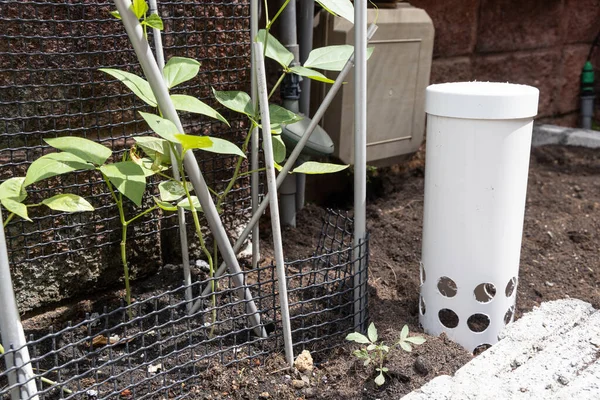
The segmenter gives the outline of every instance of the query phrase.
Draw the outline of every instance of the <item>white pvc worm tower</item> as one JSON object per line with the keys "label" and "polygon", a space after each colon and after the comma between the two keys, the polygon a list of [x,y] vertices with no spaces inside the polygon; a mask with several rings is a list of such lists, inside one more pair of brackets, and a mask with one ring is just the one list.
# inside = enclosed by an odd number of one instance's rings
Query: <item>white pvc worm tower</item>
{"label": "white pvc worm tower", "polygon": [[443,332],[471,352],[481,345],[491,345],[497,342],[499,332],[512,320],[514,312],[524,214],[533,119],[537,112],[539,90],[529,86],[499,83],[468,82],[433,85],[428,88],[426,97],[427,135],[424,216],[421,278],[420,321],[427,333],[437,335]]}

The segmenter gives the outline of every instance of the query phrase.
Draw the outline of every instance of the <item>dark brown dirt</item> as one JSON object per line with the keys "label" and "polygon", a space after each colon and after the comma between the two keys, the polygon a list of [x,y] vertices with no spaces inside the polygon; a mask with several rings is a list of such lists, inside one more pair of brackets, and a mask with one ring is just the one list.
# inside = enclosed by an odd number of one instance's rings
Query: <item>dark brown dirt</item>
{"label": "dark brown dirt", "polygon": [[[315,369],[302,388],[294,388],[293,380],[301,380],[300,374],[281,369],[285,366],[281,355],[274,355],[262,363],[252,360],[235,368],[225,368],[214,362],[198,384],[188,388],[194,399],[376,399],[397,399],[441,374],[452,374],[474,356],[444,337],[431,337],[423,334],[418,324],[419,267],[423,208],[423,154],[419,153],[403,165],[379,170],[370,177],[370,198],[367,210],[370,246],[369,306],[371,320],[376,324],[381,339],[390,345],[397,339],[405,323],[412,333],[426,336],[427,342],[407,353],[398,349],[391,351],[386,365],[389,369],[387,381],[381,388],[375,388],[373,367],[365,367],[351,355],[358,345],[348,343],[329,354],[318,356]],[[580,298],[600,308],[600,242],[598,237],[600,229],[600,152],[590,149],[550,146],[532,150],[517,303],[517,318],[541,302],[568,297]],[[285,254],[288,259],[303,258],[315,248],[324,210],[316,205],[308,205],[298,216],[298,227],[284,229]],[[266,217],[262,224],[262,252],[266,261],[273,257],[268,239],[270,230],[269,221]],[[345,190],[329,198],[351,209],[352,200]],[[34,321],[24,321],[26,326]]]}
{"label": "dark brown dirt", "polygon": [[[590,149],[559,146],[547,146],[532,150],[517,300],[516,319],[544,301],[570,297],[582,299],[600,308],[600,213],[600,152]],[[405,164],[377,171],[370,179],[370,200],[367,208],[368,226],[370,233],[370,294],[369,305],[371,318],[379,329],[380,336],[389,343],[398,337],[403,324],[408,324],[412,332],[421,332],[418,323],[419,264],[421,248],[424,179],[423,154],[419,153]],[[374,389],[372,370],[355,361],[350,354],[356,345],[346,345],[319,367],[317,375],[327,377],[327,383],[318,382],[316,398],[331,399],[346,399],[365,398],[396,399],[441,374],[452,374],[472,357],[465,350],[443,338],[428,337],[427,343],[409,353],[398,351],[392,352],[388,361],[391,378],[380,390]],[[312,239],[302,234],[306,226],[313,233],[317,218],[322,212],[318,206],[310,205],[299,216],[297,229],[287,229],[285,233],[286,255],[292,258],[305,252]],[[338,204],[350,206],[352,201],[347,192],[341,192],[337,198]],[[299,390],[294,396],[305,398]]]}

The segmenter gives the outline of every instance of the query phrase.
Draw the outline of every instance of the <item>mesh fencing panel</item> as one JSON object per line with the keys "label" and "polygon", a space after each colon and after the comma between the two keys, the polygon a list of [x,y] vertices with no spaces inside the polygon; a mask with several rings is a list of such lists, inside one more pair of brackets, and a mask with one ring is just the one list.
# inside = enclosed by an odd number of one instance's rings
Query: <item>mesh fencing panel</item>
{"label": "mesh fencing panel", "polygon": [[[70,135],[88,138],[110,147],[117,158],[133,144],[133,137],[148,134],[148,128],[137,111],[153,111],[119,82],[97,69],[117,67],[142,76],[141,71],[122,24],[108,13],[115,8],[111,1],[97,0],[2,1],[0,5],[0,164],[0,180],[23,175],[28,165],[38,157],[53,151],[42,139]],[[45,288],[38,296],[21,295],[19,301],[23,310],[87,291],[86,282],[92,281],[98,289],[112,284],[120,269],[117,244],[120,240],[118,212],[98,173],[83,172],[39,182],[29,190],[28,204],[33,204],[58,193],[72,193],[88,198],[97,211],[93,213],[67,214],[32,208],[29,213],[34,222],[14,221],[7,226],[7,237],[10,260],[16,272],[15,283],[19,293]],[[183,93],[195,96],[221,111],[212,97],[211,87],[220,90],[249,90],[249,2],[240,0],[221,1],[160,1],[158,7],[165,24],[163,41],[166,57],[183,56],[195,58],[202,63],[198,77],[176,88],[172,93]],[[160,261],[173,259],[179,255],[177,235],[163,233],[175,225],[175,217],[152,213],[132,226],[130,234],[137,250],[131,259],[135,276],[153,273]],[[248,126],[237,114],[223,112],[232,127],[204,117],[182,113],[182,120],[187,133],[223,137],[238,143],[245,137]],[[223,205],[223,219],[230,228],[247,216],[250,205],[249,177],[239,179]],[[235,158],[203,154],[199,162],[209,187],[218,192],[224,189],[232,175]],[[147,195],[145,205],[152,204]]]}

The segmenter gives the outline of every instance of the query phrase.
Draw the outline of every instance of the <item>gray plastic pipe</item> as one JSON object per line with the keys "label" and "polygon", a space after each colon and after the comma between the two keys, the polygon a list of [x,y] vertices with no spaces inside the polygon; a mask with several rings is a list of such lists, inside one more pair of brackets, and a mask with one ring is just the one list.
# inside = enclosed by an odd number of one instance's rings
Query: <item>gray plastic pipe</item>
{"label": "gray plastic pipe", "polygon": [[[191,283],[192,285],[191,275],[187,233],[186,224],[185,211],[182,207],[177,209],[180,238],[180,242],[183,270],[185,290],[186,310],[189,311],[192,306],[192,292]],[[155,51],[157,64],[162,74],[165,65],[165,61],[163,49],[161,31],[153,27],[153,35],[155,47]],[[176,180],[181,181],[181,177],[175,154],[171,151],[170,155],[171,163],[173,170],[173,175]],[[158,15],[157,0],[149,0],[150,13]]]}
{"label": "gray plastic pipe", "polygon": [[37,389],[26,341],[18,310],[13,288],[9,264],[2,217],[0,212],[0,330],[2,343],[5,351],[4,357],[6,365],[9,386],[14,386],[11,390],[11,400],[27,399],[38,400]]}
{"label": "gray plastic pipe", "polygon": [[273,242],[279,293],[281,318],[283,327],[283,334],[286,360],[291,368],[294,362],[293,348],[287,289],[287,281],[283,251],[281,229],[279,214],[277,192],[277,186],[274,163],[274,156],[271,135],[271,130],[266,73],[264,59],[264,52],[263,43],[253,43],[256,69],[256,75],[258,87],[258,94],[261,116],[263,143],[268,191],[268,196],[270,203],[271,219]]}
{"label": "gray plastic pipe", "polygon": [[[322,118],[333,100],[342,86],[344,81],[354,64],[354,53],[346,63],[344,67],[341,71],[312,119],[310,124],[297,144],[277,177],[277,186],[280,186],[289,172],[294,166],[302,150],[308,141],[311,135]],[[269,199],[267,196],[261,203],[259,207],[234,245],[233,250],[238,253],[252,229],[257,223],[269,204]],[[227,270],[227,265],[223,262],[215,274],[216,277],[222,276]],[[368,39],[372,38],[377,29],[376,25],[372,24],[369,28],[368,33]],[[211,290],[211,286],[207,285],[202,294],[207,295]],[[198,300],[194,305],[193,310],[197,310],[201,305]]]}
{"label": "gray plastic pipe", "polygon": [[354,120],[354,238],[354,264],[353,268],[354,278],[354,328],[360,331],[364,330],[363,323],[365,319],[365,308],[363,292],[366,285],[365,274],[361,273],[364,268],[360,245],[366,237],[366,156],[367,134],[367,45],[368,41],[367,24],[367,0],[354,0],[355,21],[354,50],[355,58],[354,83],[355,87],[354,100],[355,111]]}
{"label": "gray plastic pipe", "polygon": [[[215,206],[197,162],[192,152],[186,152],[184,159],[184,165],[204,213],[209,226],[224,260],[232,270],[234,284],[243,291],[240,296],[248,301],[246,306],[252,326],[259,336],[266,337],[266,332],[260,323],[260,317],[249,290],[244,284],[243,274]],[[137,18],[130,9],[131,0],[113,0],[119,12],[128,35],[146,78],[156,98],[159,107],[164,116],[176,125],[179,131],[184,131],[176,110],[170,98],[168,90],[150,47],[144,35],[143,30]]]}
{"label": "gray plastic pipe", "polygon": [[[259,147],[260,145],[258,128],[255,128],[252,133],[251,144],[250,167],[253,172],[251,175],[251,190],[252,212],[253,216],[257,212],[259,205],[259,196],[260,176],[258,170],[260,166],[259,161]],[[260,248],[259,225],[255,224],[252,230],[252,268],[257,270],[260,258]],[[259,8],[260,0],[251,0],[251,42],[257,37],[259,28]],[[255,111],[258,107],[258,98],[257,89],[256,70],[255,63],[251,61],[251,96]],[[252,55],[252,61],[254,58],[254,47],[251,47]]]}

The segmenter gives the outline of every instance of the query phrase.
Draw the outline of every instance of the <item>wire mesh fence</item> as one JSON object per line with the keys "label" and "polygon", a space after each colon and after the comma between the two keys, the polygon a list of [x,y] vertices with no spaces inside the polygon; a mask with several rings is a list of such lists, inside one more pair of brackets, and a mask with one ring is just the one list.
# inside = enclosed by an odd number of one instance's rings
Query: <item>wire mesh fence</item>
{"label": "wire mesh fence", "polygon": [[[87,314],[81,321],[70,323],[56,329],[47,328],[28,333],[28,347],[40,399],[178,398],[191,397],[202,388],[202,380],[210,378],[210,365],[216,361],[224,365],[241,366],[258,359],[263,361],[275,352],[282,351],[283,343],[275,267],[268,265],[244,273],[244,282],[256,301],[262,324],[268,337],[260,337],[248,322],[245,308],[247,301],[233,285],[233,275],[226,275],[214,281],[217,285],[214,299],[210,294],[203,297],[200,293],[209,280],[195,283],[189,287],[178,287],[159,294],[140,294],[136,302],[130,306],[120,305],[111,310],[106,308],[96,315]],[[368,257],[368,240],[361,242],[355,249],[352,245],[352,220],[342,213],[330,212],[325,219],[317,248],[312,257],[286,264],[291,319],[296,353],[306,348],[317,355],[340,345],[345,334],[354,330],[354,313],[366,314],[365,310],[354,309],[354,280],[357,274],[364,286],[358,288],[366,307],[366,289]],[[9,386],[8,377],[16,368],[0,370],[0,396],[7,396],[12,389],[19,390],[24,380]],[[184,292],[191,288],[195,296],[192,301],[201,300],[205,306],[196,313],[188,315]],[[19,350],[5,343],[7,353],[0,357],[0,363]],[[357,271],[354,265],[363,265]],[[359,264],[352,262],[356,256]]]}
{"label": "wire mesh fence", "polygon": [[[42,139],[69,135],[89,138],[110,147],[118,158],[133,142],[133,137],[148,134],[149,130],[137,111],[151,111],[121,84],[97,69],[118,68],[142,75],[121,22],[109,15],[115,4],[109,0],[0,0],[0,162],[0,180],[23,175],[28,165],[38,157],[52,151]],[[88,291],[89,281],[99,288],[110,286],[121,269],[118,263],[119,215],[98,173],[81,172],[65,177],[47,180],[31,188],[28,201],[34,203],[62,192],[73,193],[89,199],[97,210],[92,214],[66,214],[37,209],[29,210],[33,222],[15,221],[8,224],[6,233],[11,264],[16,272],[14,277],[22,311]],[[202,63],[199,77],[178,87],[177,92],[192,95],[216,107],[210,90],[248,90],[250,85],[249,34],[249,0],[191,1],[158,1],[159,12],[165,23],[163,42],[167,59],[173,56],[193,57]],[[137,250],[131,259],[134,275],[152,274],[161,262],[178,256],[176,235],[164,234],[174,227],[176,218],[153,213],[140,220],[132,231]],[[220,109],[231,124],[231,129],[221,123],[191,115],[182,115],[182,121],[188,134],[208,134],[240,142],[248,128],[241,118]],[[248,217],[250,205],[249,177],[241,177],[223,204],[223,220],[231,227]],[[218,192],[224,189],[232,175],[235,158],[213,155],[201,155],[201,168],[210,187]]]}

